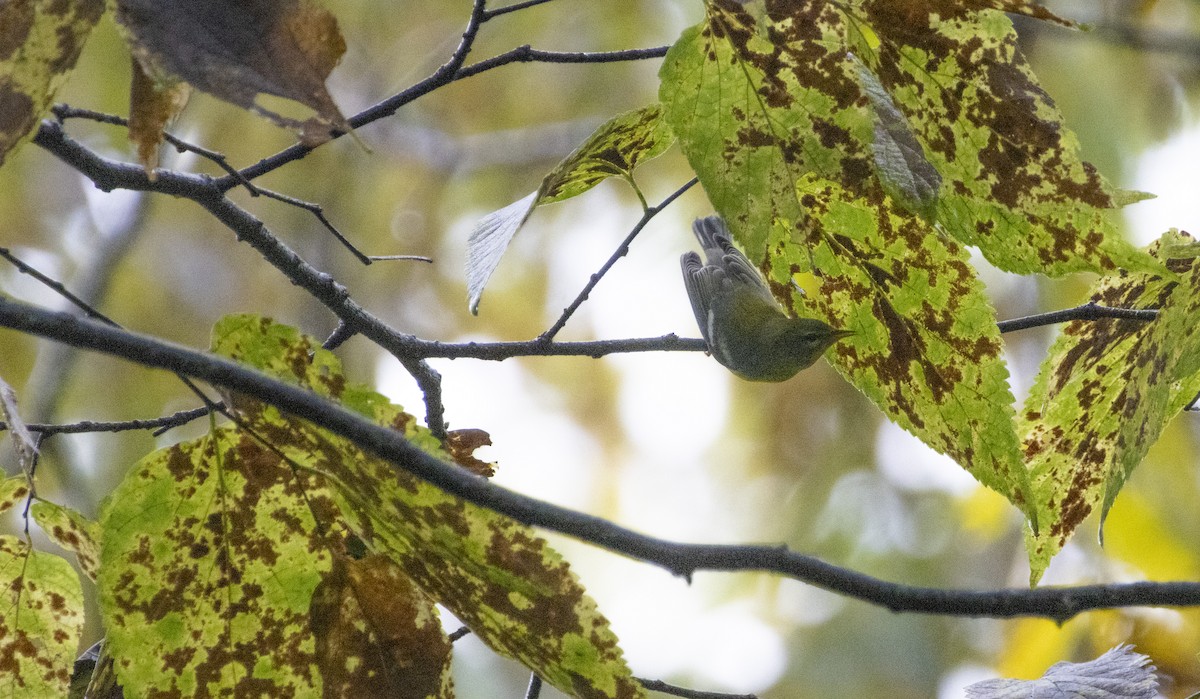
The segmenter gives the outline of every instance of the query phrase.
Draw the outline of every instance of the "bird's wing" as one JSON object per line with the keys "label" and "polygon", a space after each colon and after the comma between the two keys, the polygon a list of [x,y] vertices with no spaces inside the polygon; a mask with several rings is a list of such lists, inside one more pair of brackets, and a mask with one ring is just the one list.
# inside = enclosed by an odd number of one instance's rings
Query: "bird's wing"
{"label": "bird's wing", "polygon": [[721,241],[724,253],[722,260],[722,268],[735,284],[753,289],[760,297],[774,305],[778,303],[774,298],[760,273],[738,249],[727,238]]}
{"label": "bird's wing", "polygon": [[705,340],[711,344],[709,325],[710,300],[717,297],[722,284],[726,283],[725,274],[719,267],[704,265],[699,255],[693,251],[682,255],[680,260],[685,287],[699,328]]}

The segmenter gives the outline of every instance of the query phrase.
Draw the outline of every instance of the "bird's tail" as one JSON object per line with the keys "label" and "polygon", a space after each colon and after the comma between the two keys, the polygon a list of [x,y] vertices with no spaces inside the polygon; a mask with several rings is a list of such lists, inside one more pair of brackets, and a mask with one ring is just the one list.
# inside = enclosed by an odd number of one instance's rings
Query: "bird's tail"
{"label": "bird's tail", "polygon": [[693,224],[693,230],[702,247],[705,251],[712,250],[723,250],[725,246],[722,241],[731,242],[732,238],[729,229],[721,217],[716,215],[698,219]]}

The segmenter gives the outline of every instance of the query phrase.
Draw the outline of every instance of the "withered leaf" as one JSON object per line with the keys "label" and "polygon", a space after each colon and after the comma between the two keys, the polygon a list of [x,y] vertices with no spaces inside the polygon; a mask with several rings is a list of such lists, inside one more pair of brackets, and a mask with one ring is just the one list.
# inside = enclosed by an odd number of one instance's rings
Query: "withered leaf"
{"label": "withered leaf", "polygon": [[325,88],[325,80],[346,49],[335,18],[310,0],[211,0],[201,3],[184,0],[116,0],[117,19],[128,31],[133,52],[149,75],[159,80],[175,76],[198,88],[241,107],[261,113],[282,126],[300,129],[304,123],[271,112],[256,103],[259,93],[294,100],[311,108],[331,126],[348,130],[348,125]]}

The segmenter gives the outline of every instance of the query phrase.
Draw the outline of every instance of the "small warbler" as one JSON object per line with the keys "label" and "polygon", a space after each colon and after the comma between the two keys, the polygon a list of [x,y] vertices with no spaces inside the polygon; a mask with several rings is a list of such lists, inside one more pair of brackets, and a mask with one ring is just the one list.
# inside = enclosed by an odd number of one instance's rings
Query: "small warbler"
{"label": "small warbler", "polygon": [[685,285],[698,325],[713,357],[739,377],[752,381],[784,381],[815,362],[831,345],[854,332],[836,329],[819,320],[788,317],[771,294],[764,280],[743,254],[733,246],[727,225],[718,215],[695,220],[693,228],[707,258],[706,265],[695,251],[681,255],[681,264]]}

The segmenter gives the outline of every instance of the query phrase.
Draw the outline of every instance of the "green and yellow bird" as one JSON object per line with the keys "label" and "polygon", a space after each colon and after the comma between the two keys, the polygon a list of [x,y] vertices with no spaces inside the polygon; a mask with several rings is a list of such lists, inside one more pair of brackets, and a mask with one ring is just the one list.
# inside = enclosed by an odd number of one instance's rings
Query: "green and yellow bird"
{"label": "green and yellow bird", "polygon": [[704,263],[695,251],[681,255],[681,264],[685,286],[700,330],[714,358],[738,376],[749,381],[784,381],[811,365],[835,342],[855,333],[836,329],[817,319],[788,317],[772,295],[764,280],[745,256],[733,245],[728,228],[720,216],[697,219],[692,226],[708,261]]}

